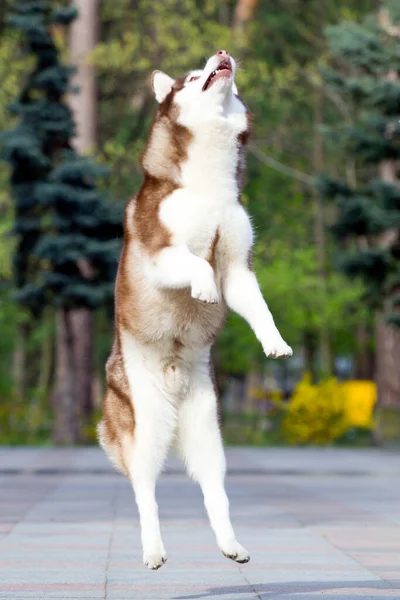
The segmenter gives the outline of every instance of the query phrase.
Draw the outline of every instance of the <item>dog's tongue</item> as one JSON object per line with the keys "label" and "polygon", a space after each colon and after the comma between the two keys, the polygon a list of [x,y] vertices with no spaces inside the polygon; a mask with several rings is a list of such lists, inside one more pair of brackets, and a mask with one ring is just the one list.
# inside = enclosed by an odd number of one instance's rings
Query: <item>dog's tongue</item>
{"label": "dog's tongue", "polygon": [[212,72],[206,81],[203,87],[203,91],[209,88],[217,79],[230,77],[232,71],[230,65],[224,62],[218,66],[216,70]]}
{"label": "dog's tongue", "polygon": [[210,84],[214,83],[217,79],[225,77],[230,77],[231,73],[230,69],[228,69],[224,68],[217,71],[215,75],[213,77],[210,83]]}

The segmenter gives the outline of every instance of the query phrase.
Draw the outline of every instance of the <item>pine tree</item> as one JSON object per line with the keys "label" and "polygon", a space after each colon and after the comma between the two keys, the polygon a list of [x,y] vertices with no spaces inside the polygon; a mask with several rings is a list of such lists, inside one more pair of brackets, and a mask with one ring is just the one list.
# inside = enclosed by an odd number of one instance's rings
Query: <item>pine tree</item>
{"label": "pine tree", "polygon": [[[365,284],[367,303],[378,315],[379,329],[377,355],[385,358],[377,374],[381,401],[385,404],[392,404],[400,400],[400,379],[392,377],[396,371],[394,346],[400,342],[400,331],[394,331],[400,324],[400,188],[399,175],[400,153],[400,30],[387,27],[375,17],[367,17],[362,24],[347,22],[327,29],[328,43],[333,56],[332,67],[324,71],[326,83],[346,101],[351,115],[348,122],[332,131],[336,144],[344,151],[348,162],[353,161],[355,168],[349,178],[341,180],[324,177],[319,178],[319,187],[325,198],[336,201],[337,218],[331,229],[339,243],[338,266],[351,278],[361,277]],[[384,350],[379,338],[383,335],[388,351]]]}
{"label": "pine tree", "polygon": [[[37,316],[46,304],[58,308],[58,331],[54,404],[56,416],[55,427],[56,440],[64,443],[77,441],[82,438],[81,429],[85,408],[76,401],[80,396],[74,381],[79,340],[76,315],[80,309],[95,309],[105,303],[112,295],[120,233],[120,215],[105,203],[96,186],[96,180],[104,171],[88,159],[79,156],[72,145],[75,128],[70,108],[65,99],[71,88],[69,81],[74,69],[61,63],[58,49],[52,37],[52,28],[69,25],[78,15],[73,7],[54,7],[54,2],[43,0],[16,0],[11,5],[9,23],[20,32],[24,50],[34,63],[33,70],[26,82],[18,99],[10,108],[19,118],[19,124],[5,136],[3,155],[12,165],[11,182],[16,204],[15,231],[17,242],[15,257],[15,278],[19,301]],[[90,408],[90,398],[85,402]]]}

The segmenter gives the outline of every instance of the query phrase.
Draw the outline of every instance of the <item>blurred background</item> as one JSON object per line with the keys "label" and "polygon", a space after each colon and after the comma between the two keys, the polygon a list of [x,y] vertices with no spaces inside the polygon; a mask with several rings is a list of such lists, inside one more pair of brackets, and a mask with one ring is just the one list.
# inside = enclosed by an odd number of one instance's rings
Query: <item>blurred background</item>
{"label": "blurred background", "polygon": [[226,48],[239,62],[237,85],[252,114],[252,136],[248,149],[248,180],[242,199],[252,216],[257,238],[254,264],[263,292],[284,338],[296,351],[289,361],[267,361],[248,325],[232,314],[214,350],[225,441],[240,444],[393,444],[400,440],[400,4],[394,0],[157,0],[79,0],[75,2],[30,0],[1,0],[0,11],[0,444],[93,444],[105,388],[104,367],[113,337],[113,285],[121,243],[123,205],[138,189],[142,176],[139,159],[156,105],[148,83],[151,71],[159,68],[176,77],[201,66],[217,49]]}

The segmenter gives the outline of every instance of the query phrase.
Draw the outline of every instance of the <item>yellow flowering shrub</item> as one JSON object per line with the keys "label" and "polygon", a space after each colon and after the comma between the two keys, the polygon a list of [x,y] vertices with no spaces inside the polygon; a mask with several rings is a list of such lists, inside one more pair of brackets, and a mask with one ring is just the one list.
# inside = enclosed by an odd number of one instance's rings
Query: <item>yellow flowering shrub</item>
{"label": "yellow flowering shrub", "polygon": [[346,395],[345,416],[348,425],[352,427],[373,428],[373,412],[375,404],[377,400],[377,391],[376,384],[372,381],[348,381],[342,385]]}
{"label": "yellow flowering shrub", "polygon": [[346,395],[342,384],[332,377],[318,385],[312,385],[310,376],[305,376],[303,380],[298,384],[290,401],[287,412],[283,420],[282,427],[287,442],[293,444],[324,444],[329,443],[344,434],[348,427],[345,416]]}
{"label": "yellow flowering shrub", "polygon": [[373,425],[373,411],[377,396],[375,383],[368,381],[351,381],[344,383],[338,382],[335,378],[331,378],[317,385],[312,385],[310,376],[306,375],[302,381],[298,384],[291,399],[282,423],[283,434],[288,443],[297,444],[324,444],[333,442],[351,428],[358,428],[371,429]]}

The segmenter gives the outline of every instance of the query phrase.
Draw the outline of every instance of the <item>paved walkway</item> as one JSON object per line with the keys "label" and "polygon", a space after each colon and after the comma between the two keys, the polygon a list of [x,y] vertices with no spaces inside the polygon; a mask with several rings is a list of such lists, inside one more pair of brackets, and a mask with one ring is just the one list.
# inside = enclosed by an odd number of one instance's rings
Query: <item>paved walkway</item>
{"label": "paved walkway", "polygon": [[173,461],[159,483],[158,493],[164,540],[168,554],[168,563],[157,572],[148,571],[141,564],[137,513],[128,481],[113,472],[98,449],[0,449],[0,598],[23,600],[33,598],[47,599],[170,600],[295,600],[400,599],[400,453],[372,450],[359,451],[314,449],[230,449],[228,453],[229,475],[227,481],[233,519],[239,539],[251,552],[251,563],[240,566],[224,558],[217,549],[206,520],[199,489],[184,476],[178,463]]}

